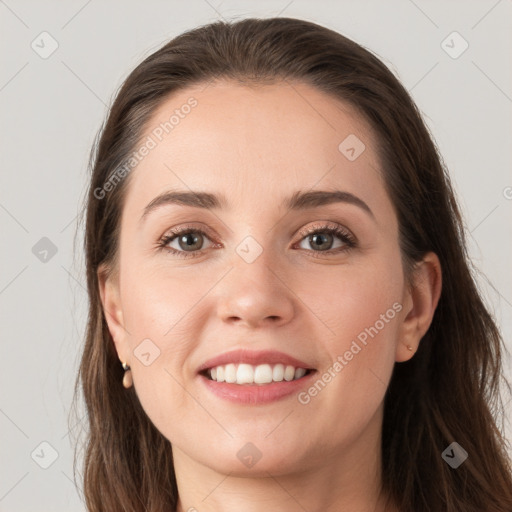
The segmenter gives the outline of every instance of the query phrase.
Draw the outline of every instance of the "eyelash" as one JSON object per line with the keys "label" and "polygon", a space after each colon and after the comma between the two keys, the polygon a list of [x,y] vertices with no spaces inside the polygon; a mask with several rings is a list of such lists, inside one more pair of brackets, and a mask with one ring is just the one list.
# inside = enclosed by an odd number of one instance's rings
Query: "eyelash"
{"label": "eyelash", "polygon": [[[303,237],[296,243],[300,243],[305,238],[311,235],[321,233],[328,233],[338,236],[345,245],[344,247],[326,251],[318,251],[308,250],[313,257],[322,258],[322,254],[330,255],[347,251],[357,246],[357,242],[354,236],[347,230],[339,226],[323,225],[309,228],[299,234]],[[171,234],[166,235],[157,242],[157,249],[166,251],[180,258],[194,258],[202,255],[207,250],[202,250],[189,252],[185,251],[178,251],[166,246],[179,236],[181,236],[192,233],[199,233],[210,239],[210,235],[201,229],[193,227],[180,227],[171,230]]]}

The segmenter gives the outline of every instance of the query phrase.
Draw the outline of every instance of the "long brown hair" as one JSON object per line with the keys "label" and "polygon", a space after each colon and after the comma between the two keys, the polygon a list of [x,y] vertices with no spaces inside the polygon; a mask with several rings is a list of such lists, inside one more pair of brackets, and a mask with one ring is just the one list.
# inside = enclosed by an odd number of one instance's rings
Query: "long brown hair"
{"label": "long brown hair", "polygon": [[[396,365],[385,398],[382,444],[383,489],[403,512],[510,512],[512,508],[512,470],[501,428],[497,426],[497,417],[503,413],[500,380],[510,388],[502,373],[502,352],[506,350],[494,319],[480,296],[467,252],[463,222],[444,164],[413,100],[391,71],[373,53],[338,33],[308,21],[288,18],[271,18],[212,23],[181,34],[150,55],[131,72],[120,89],[91,153],[91,175],[86,206],[85,247],[88,294],[90,302],[85,344],[75,387],[75,402],[81,384],[88,415],[83,472],[84,495],[89,512],[175,511],[178,498],[170,442],[154,427],[141,406],[133,387],[127,390],[122,387],[123,370],[106,323],[100,299],[97,272],[99,264],[107,264],[110,271],[116,272],[121,214],[130,176],[123,177],[107,194],[97,192],[124,165],[140,141],[152,112],[173,92],[223,77],[244,84],[299,80],[355,107],[373,128],[377,136],[380,161],[388,191],[398,218],[401,249],[406,275],[428,250],[436,253],[441,261],[443,280],[442,293],[431,325],[412,360]],[[469,456],[456,470],[449,466],[441,454],[452,442],[458,442]]]}

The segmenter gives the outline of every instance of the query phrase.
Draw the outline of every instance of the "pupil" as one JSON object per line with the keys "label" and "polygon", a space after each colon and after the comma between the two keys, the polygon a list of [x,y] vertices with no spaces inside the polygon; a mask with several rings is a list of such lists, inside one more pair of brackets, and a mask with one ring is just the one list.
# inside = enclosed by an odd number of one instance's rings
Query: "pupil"
{"label": "pupil", "polygon": [[200,239],[199,238],[198,236],[193,236],[193,234],[189,233],[180,237],[180,246],[182,242],[185,246],[185,248],[196,248],[192,246],[198,243],[196,242]]}
{"label": "pupil", "polygon": [[[312,243],[318,246],[319,245],[317,241],[318,237],[321,237],[323,241],[324,242],[328,241],[328,239],[327,237],[331,235],[319,234],[314,234],[312,237]],[[325,247],[320,246],[321,249],[325,249]],[[321,241],[320,243],[322,243]]]}

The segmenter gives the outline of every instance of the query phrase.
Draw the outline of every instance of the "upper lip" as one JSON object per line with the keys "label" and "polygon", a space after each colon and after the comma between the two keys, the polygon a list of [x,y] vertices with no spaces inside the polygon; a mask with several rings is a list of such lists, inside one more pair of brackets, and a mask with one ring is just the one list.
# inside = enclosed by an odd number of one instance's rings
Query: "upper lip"
{"label": "upper lip", "polygon": [[253,351],[245,349],[239,349],[228,352],[222,354],[206,361],[197,369],[198,373],[202,371],[226,364],[232,363],[236,364],[243,363],[254,365],[265,364],[277,364],[290,365],[299,368],[314,370],[309,364],[282,352],[273,350]]}

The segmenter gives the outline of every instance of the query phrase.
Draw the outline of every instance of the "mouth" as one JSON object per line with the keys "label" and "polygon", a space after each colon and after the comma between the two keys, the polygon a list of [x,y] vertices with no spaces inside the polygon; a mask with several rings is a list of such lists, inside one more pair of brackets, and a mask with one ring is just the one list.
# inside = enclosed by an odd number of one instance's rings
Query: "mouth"
{"label": "mouth", "polygon": [[201,383],[209,393],[218,398],[235,404],[248,405],[261,405],[291,397],[309,384],[317,371],[311,364],[279,351],[271,350],[252,351],[245,349],[238,349],[220,355],[206,361],[196,370]]}
{"label": "mouth", "polygon": [[223,401],[240,406],[262,406],[294,397],[307,387],[311,385],[317,370],[280,364],[270,365],[263,364],[255,367],[246,363],[235,364],[229,364],[201,370],[198,375],[206,390]]}

